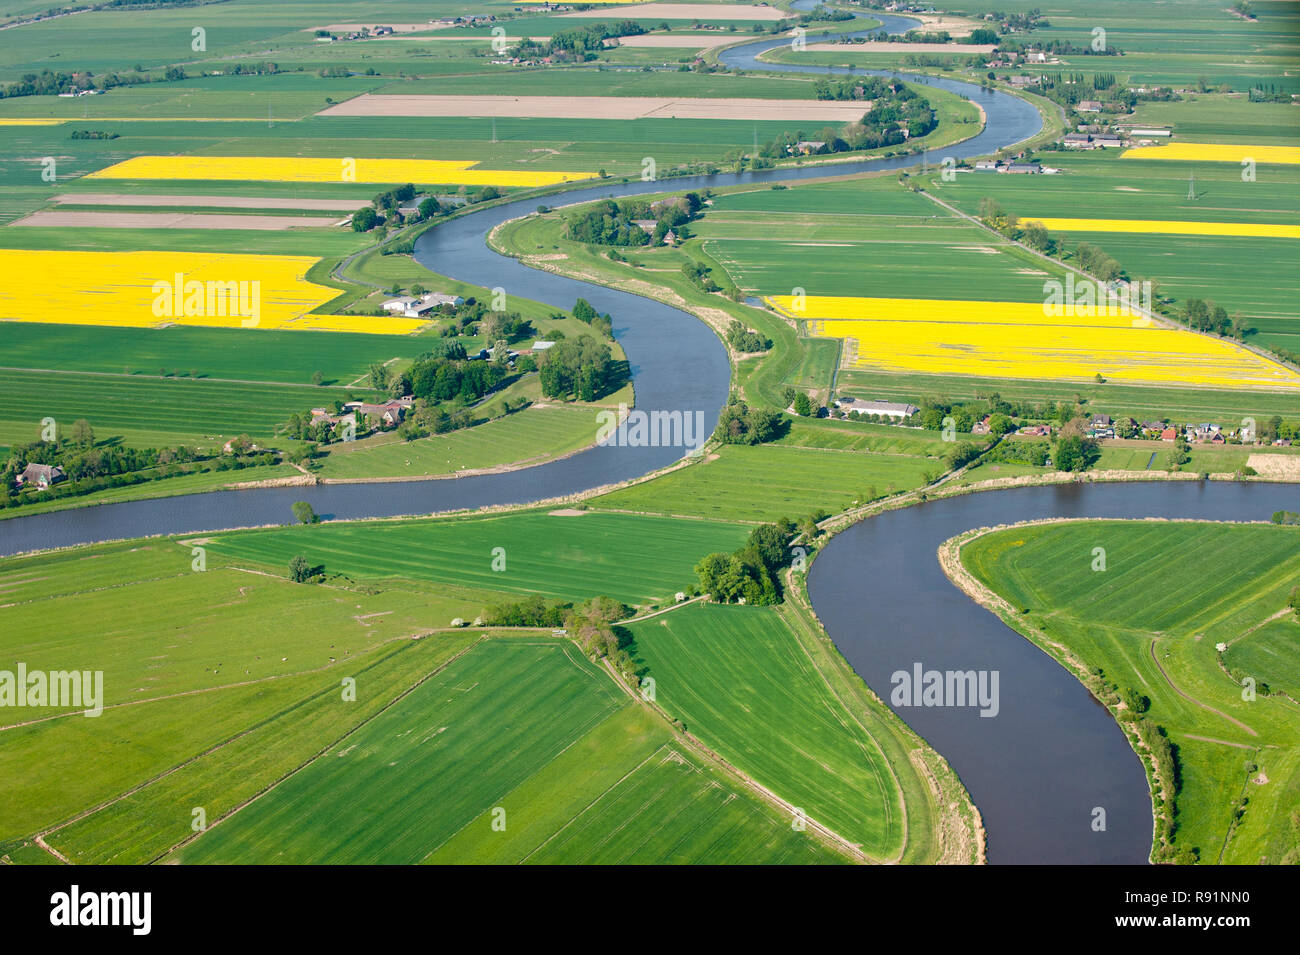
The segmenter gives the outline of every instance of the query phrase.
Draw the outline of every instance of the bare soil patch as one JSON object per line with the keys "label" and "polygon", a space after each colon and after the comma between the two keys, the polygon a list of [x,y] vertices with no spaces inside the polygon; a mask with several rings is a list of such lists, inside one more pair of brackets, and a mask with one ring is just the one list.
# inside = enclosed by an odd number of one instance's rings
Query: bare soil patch
{"label": "bare soil patch", "polygon": [[731,119],[761,121],[806,121],[810,126],[859,120],[867,107],[863,103],[810,100],[770,100],[735,98],[609,97],[474,95],[418,95],[364,94],[347,101],[331,106],[316,115],[325,116],[453,117],[488,117],[606,119],[674,118],[689,119]]}
{"label": "bare soil patch", "polygon": [[257,197],[96,193],[72,193],[55,195],[54,201],[61,204],[100,206],[150,206],[155,207],[281,209],[291,208],[307,211],[351,212],[368,204],[368,200],[303,198],[291,197]]}
{"label": "bare soil patch", "polygon": [[1252,453],[1247,460],[1247,465],[1255,470],[1259,476],[1269,478],[1291,481],[1300,481],[1300,456],[1274,453]]}

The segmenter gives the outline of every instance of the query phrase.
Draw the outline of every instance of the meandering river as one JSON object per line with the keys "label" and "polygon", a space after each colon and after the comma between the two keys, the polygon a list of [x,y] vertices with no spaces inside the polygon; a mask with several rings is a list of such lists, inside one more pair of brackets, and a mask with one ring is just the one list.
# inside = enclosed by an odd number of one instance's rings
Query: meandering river
{"label": "meandering river", "polygon": [[[920,661],[926,668],[999,669],[1001,703],[998,717],[983,720],[969,710],[901,709],[899,714],[955,766],[983,814],[994,862],[1140,862],[1146,858],[1151,832],[1150,805],[1140,764],[1107,714],[1067,672],[953,587],[938,566],[934,550],[943,539],[975,526],[1048,516],[1197,516],[1249,520],[1297,503],[1293,487],[1262,485],[1144,484],[1023,489],[956,498],[880,515],[837,536],[815,563],[809,584],[816,609],[851,664],[883,699],[889,698],[889,674]],[[445,480],[251,489],[109,504],[0,521],[0,554],[157,534],[185,533],[289,522],[292,501],[307,500],[327,519],[396,516],[536,501],[584,491],[651,472],[678,459],[684,449],[609,445],[528,469]],[[536,199],[485,209],[441,224],[420,237],[415,258],[437,272],[513,295],[569,308],[579,296],[615,318],[615,335],[629,356],[639,409],[704,413],[711,429],[728,393],[730,372],[725,350],[709,327],[685,312],[645,298],[525,267],[488,249],[484,237],[498,224],[533,211]],[[663,191],[782,181],[914,165],[914,156],[701,177],[660,182],[608,182],[567,192],[558,200],[566,203]],[[1034,136],[1042,126],[1036,109],[1020,99],[960,81],[902,74],[965,96],[983,107],[987,125],[976,137],[942,151],[955,159],[981,155]],[[846,74],[852,71],[805,65],[756,63],[757,55],[789,41],[767,38],[720,53],[727,66],[785,72]],[[893,34],[916,26],[915,19],[872,14]],[[1095,805],[1107,809],[1106,832],[1093,833],[1090,824]],[[795,6],[809,10],[818,0],[803,0]]]}

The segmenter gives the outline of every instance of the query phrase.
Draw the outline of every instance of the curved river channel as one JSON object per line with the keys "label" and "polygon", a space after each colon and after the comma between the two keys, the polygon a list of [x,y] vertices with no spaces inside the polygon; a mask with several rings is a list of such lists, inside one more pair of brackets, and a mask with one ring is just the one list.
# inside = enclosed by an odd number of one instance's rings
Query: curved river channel
{"label": "curved river channel", "polygon": [[[838,535],[815,563],[808,583],[818,614],[850,662],[882,699],[889,699],[889,673],[920,661],[926,668],[999,669],[1001,710],[997,718],[979,718],[975,711],[904,709],[899,713],[949,760],[968,787],[986,822],[991,862],[1142,862],[1152,837],[1150,806],[1141,766],[1110,717],[1065,670],[951,586],[938,566],[934,550],[943,539],[975,526],[1057,515],[1094,514],[1125,517],[1208,515],[1223,519],[1257,520],[1280,507],[1296,508],[1294,489],[1272,486],[1159,484],[1027,489],[967,496],[884,514]],[[293,501],[306,500],[326,519],[398,516],[531,502],[572,494],[645,474],[679,459],[682,448],[620,446],[612,442],[554,462],[516,471],[442,480],[251,489],[109,504],[0,521],[0,554],[134,537],[285,523]],[[484,239],[492,227],[535,210],[535,198],[502,205],[447,221],[421,236],[414,256],[430,269],[470,283],[567,308],[580,296],[616,318],[615,335],[629,356],[639,410],[703,412],[710,431],[728,394],[730,371],[725,350],[712,331],[692,315],[642,297],[527,268],[488,249]],[[957,158],[987,154],[1036,135],[1042,124],[1036,108],[1018,98],[959,81],[903,74],[906,78],[964,95],[985,109],[984,131],[942,153]],[[569,203],[655,192],[794,180],[915,165],[913,156],[832,165],[707,176],[661,182],[613,182],[565,192],[557,201]],[[723,51],[720,59],[730,67],[804,73],[879,73],[800,65],[756,63],[756,55],[790,41],[768,38]],[[1108,809],[1107,832],[1093,833],[1089,825],[1094,806]],[[919,25],[908,18],[877,15],[895,34]],[[819,0],[801,0],[796,6],[808,10]]]}

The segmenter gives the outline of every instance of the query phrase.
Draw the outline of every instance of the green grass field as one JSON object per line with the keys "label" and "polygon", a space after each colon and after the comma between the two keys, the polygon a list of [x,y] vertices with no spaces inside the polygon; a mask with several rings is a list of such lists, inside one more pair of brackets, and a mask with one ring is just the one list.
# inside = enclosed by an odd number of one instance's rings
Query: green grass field
{"label": "green grass field", "polygon": [[[1225,663],[1260,682],[1294,686],[1294,628],[1274,625],[1293,613],[1284,606],[1300,575],[1300,528],[1187,522],[1084,521],[1010,528],[979,537],[962,548],[965,568],[1023,612],[1025,632],[1062,644],[1088,667],[1102,666],[1109,680],[1150,698],[1149,718],[1164,728],[1177,747],[1182,783],[1176,798],[1175,848],[1194,850],[1202,863],[1275,863],[1300,858],[1300,837],[1286,817],[1300,799],[1300,717],[1292,699],[1261,695],[1250,701],[1224,669]],[[1092,570],[1097,546],[1105,549],[1106,570]],[[1233,826],[1234,807],[1246,796],[1244,817]]]}
{"label": "green grass field", "polygon": [[884,860],[902,851],[902,808],[896,782],[871,732],[835,697],[791,635],[782,616],[773,608],[697,605],[632,626],[638,659],[646,665],[660,706],[727,759],[854,844],[858,843],[869,856]]}
{"label": "green grass field", "polygon": [[707,460],[643,483],[595,498],[589,503],[595,508],[695,516],[713,519],[756,522],[799,518],[818,508],[836,512],[869,497],[873,488],[877,496],[922,485],[927,474],[944,471],[943,463],[914,455],[864,453],[772,445],[754,447],[729,445],[721,448],[716,459]]}
{"label": "green grass field", "polygon": [[[381,863],[505,861],[612,863],[673,861],[817,862],[835,859],[832,853],[786,826],[712,772],[697,766],[666,742],[667,729],[646,716],[601,673],[564,642],[488,640],[414,688],[408,696],[270,792],[175,854],[182,862]],[[577,757],[598,757],[597,767]]]}
{"label": "green grass field", "polygon": [[[748,529],[734,524],[589,512],[573,515],[530,512],[497,516],[427,520],[345,522],[262,531],[236,531],[213,536],[209,550],[232,561],[250,562],[283,575],[293,555],[304,552],[314,564],[324,564],[327,571],[369,581],[404,578],[488,591],[579,600],[602,594],[634,605],[663,602],[694,581],[693,565],[707,553],[738,548]],[[504,570],[493,570],[497,547],[504,551]]]}
{"label": "green grass field", "polygon": [[870,178],[723,195],[695,227],[707,253],[725,268],[735,283],[750,293],[788,295],[797,287],[812,295],[1041,301],[1048,267],[1028,261],[1008,243],[951,214],[929,200],[903,189],[894,178]]}
{"label": "green grass field", "polygon": [[416,477],[453,474],[459,471],[498,466],[507,460],[532,463],[594,445],[598,423],[592,408],[555,406],[529,409],[467,429],[405,442],[393,435],[333,446],[329,455],[320,461],[319,475],[326,479],[354,479],[381,476]]}
{"label": "green grass field", "polygon": [[1223,655],[1224,664],[1235,674],[1246,676],[1254,674],[1265,675],[1264,680],[1272,690],[1283,692],[1295,699],[1300,695],[1300,616],[1294,613],[1285,613],[1233,641]]}
{"label": "green grass field", "polygon": [[[0,443],[11,444],[38,440],[45,417],[53,418],[65,431],[78,418],[88,419],[99,437],[117,439],[128,445],[162,447],[180,444],[218,449],[228,439],[244,433],[264,443],[274,441],[278,429],[290,415],[343,397],[343,389],[166,377],[79,375],[50,372],[0,370]],[[357,387],[354,394],[361,399],[370,392]]]}

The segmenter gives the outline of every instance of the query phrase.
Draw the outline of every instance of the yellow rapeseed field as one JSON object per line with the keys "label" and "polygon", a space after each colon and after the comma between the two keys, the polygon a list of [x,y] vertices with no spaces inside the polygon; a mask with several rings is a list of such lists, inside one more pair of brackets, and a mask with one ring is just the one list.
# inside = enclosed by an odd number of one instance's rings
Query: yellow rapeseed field
{"label": "yellow rapeseed field", "polygon": [[1101,232],[1270,238],[1300,238],[1300,225],[1247,223],[1205,222],[1190,222],[1163,220],[1051,218],[1024,217],[1021,223],[1038,222],[1050,231],[1079,232]]}
{"label": "yellow rapeseed field", "polygon": [[519,187],[536,187],[589,178],[595,174],[586,172],[497,170],[473,168],[475,161],[384,159],[343,157],[151,156],[135,157],[89,174],[87,178],[159,180],[222,180],[306,182],[414,183]]}
{"label": "yellow rapeseed field", "polygon": [[339,291],[307,281],[304,275],[319,259],[299,256],[157,251],[111,252],[0,250],[0,274],[29,277],[31,282],[9,281],[0,284],[0,320],[127,327],[152,327],[170,324],[236,328],[330,330],[395,334],[408,333],[428,323],[414,319],[306,314],[337,296]]}
{"label": "yellow rapeseed field", "polygon": [[1116,382],[1242,388],[1300,389],[1300,375],[1239,345],[1184,330],[1152,326],[1131,316],[1048,317],[1040,303],[1026,303],[807,296],[802,312],[788,295],[768,299],[779,311],[808,320],[814,335],[857,340],[856,365],[897,372],[1054,380],[1090,380],[1097,374]]}
{"label": "yellow rapeseed field", "polygon": [[0,118],[0,126],[45,126],[62,124],[66,120],[58,119],[26,118]]}
{"label": "yellow rapeseed field", "polygon": [[1253,159],[1256,163],[1300,164],[1300,147],[1268,145],[1199,143],[1179,142],[1158,146],[1128,148],[1122,153],[1121,158],[1163,159],[1168,160],[1224,162],[1239,163],[1246,159]]}

